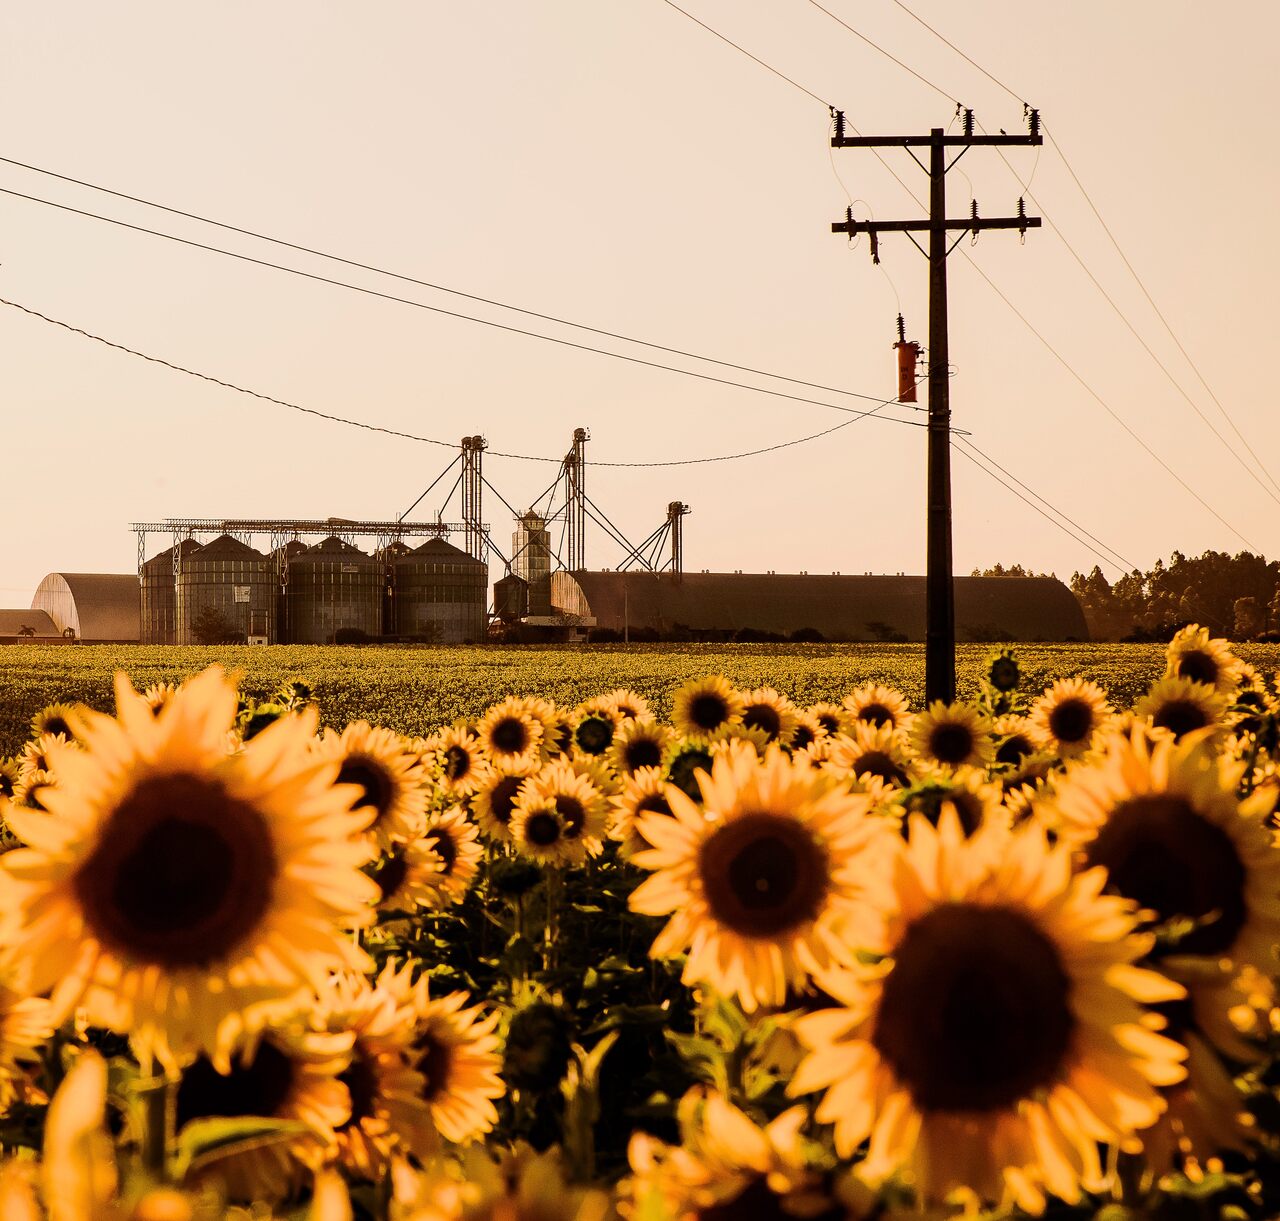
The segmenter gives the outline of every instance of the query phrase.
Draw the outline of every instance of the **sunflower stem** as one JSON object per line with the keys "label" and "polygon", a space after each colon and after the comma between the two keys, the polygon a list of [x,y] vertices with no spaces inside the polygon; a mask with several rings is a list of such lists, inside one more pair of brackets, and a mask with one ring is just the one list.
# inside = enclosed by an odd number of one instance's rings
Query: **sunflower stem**
{"label": "sunflower stem", "polygon": [[141,1127],[139,1142],[139,1154],[143,1170],[150,1177],[159,1182],[169,1182],[169,1154],[176,1142],[177,1091],[181,1080],[180,1073],[167,1073],[162,1075],[139,1079],[136,1086],[140,1104],[139,1111]]}
{"label": "sunflower stem", "polygon": [[546,900],[546,916],[544,932],[544,942],[543,965],[544,971],[551,971],[556,964],[560,927],[560,910],[563,891],[563,875],[560,867],[550,867],[547,871]]}

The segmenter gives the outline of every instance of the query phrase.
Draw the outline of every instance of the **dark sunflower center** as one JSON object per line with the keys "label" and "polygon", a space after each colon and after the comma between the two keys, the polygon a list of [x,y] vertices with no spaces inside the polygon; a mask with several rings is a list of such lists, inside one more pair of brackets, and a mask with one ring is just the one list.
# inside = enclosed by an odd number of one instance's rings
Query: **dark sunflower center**
{"label": "dark sunflower center", "polygon": [[489,800],[490,808],[495,819],[504,825],[508,823],[513,812],[514,802],[524,779],[524,777],[510,776],[502,778],[491,790]]}
{"label": "dark sunflower center", "polygon": [[1188,733],[1203,728],[1209,724],[1209,718],[1204,708],[1197,701],[1185,699],[1174,699],[1168,701],[1160,707],[1152,717],[1152,721],[1155,726],[1169,729],[1177,739]]}
{"label": "dark sunflower center", "polygon": [[95,848],[72,879],[90,931],[114,949],[170,969],[208,965],[228,955],[257,928],[271,903],[278,867],[274,843],[266,820],[255,807],[231,797],[220,785],[194,776],[170,775],[143,780],[111,814]]}
{"label": "dark sunflower center", "polygon": [[424,838],[429,846],[441,859],[443,863],[443,873],[447,875],[451,874],[458,857],[457,845],[452,835],[446,830],[437,828],[426,831]]}
{"label": "dark sunflower center", "polygon": [[557,794],[555,798],[555,806],[557,811],[563,819],[566,838],[577,839],[585,828],[586,816],[586,811],[581,801],[576,797],[566,794]]}
{"label": "dark sunflower center", "polygon": [[1085,700],[1077,698],[1068,698],[1060,701],[1051,711],[1048,718],[1048,727],[1059,742],[1069,745],[1081,743],[1088,739],[1094,727],[1094,718],[1092,706]]}
{"label": "dark sunflower center", "polygon": [[793,749],[802,751],[815,741],[816,736],[811,726],[801,724],[796,727],[792,737],[791,744]]}
{"label": "dark sunflower center", "polygon": [[12,798],[16,788],[14,776],[8,770],[0,769],[0,797]]}
{"label": "dark sunflower center", "polygon": [[394,785],[385,767],[374,760],[361,755],[355,755],[344,760],[335,783],[356,785],[361,793],[352,801],[352,809],[371,805],[377,812],[379,818],[384,817],[390,808],[394,794]]}
{"label": "dark sunflower center", "polygon": [[1007,692],[1016,688],[1020,680],[1020,674],[1018,665],[1013,659],[1001,657],[995,660],[990,667],[989,680],[997,690]]}
{"label": "dark sunflower center", "polygon": [[534,813],[525,822],[524,835],[528,842],[539,847],[547,847],[555,843],[560,839],[562,830],[560,821],[550,811],[540,811]]}
{"label": "dark sunflower center", "polygon": [[828,854],[805,827],[793,819],[762,813],[745,815],[724,825],[701,844],[698,871],[712,916],[737,934],[753,938],[765,938],[785,933],[813,920],[823,907],[830,880]]}
{"label": "dark sunflower center", "polygon": [[62,735],[70,741],[74,736],[70,726],[64,717],[60,715],[53,715],[43,721],[43,732],[55,735]]}
{"label": "dark sunflower center", "polygon": [[834,714],[828,713],[823,713],[818,716],[817,720],[822,729],[830,736],[835,736],[840,732],[841,724],[839,717]]}
{"label": "dark sunflower center", "polygon": [[886,977],[872,1039],[877,1050],[909,1088],[916,1106],[923,1111],[987,1111],[1005,1108],[1055,1082],[1070,1050],[1075,1021],[1070,1010],[1070,982],[1055,945],[1030,919],[1013,909],[951,902],[934,909],[910,925],[894,954],[894,965]]}
{"label": "dark sunflower center", "polygon": [[1216,687],[1220,672],[1219,665],[1211,655],[1200,650],[1191,650],[1180,656],[1177,669],[1180,676],[1194,681]]}
{"label": "dark sunflower center", "polygon": [[408,870],[407,860],[402,849],[397,848],[381,862],[371,876],[380,889],[382,902],[396,894],[405,881]]}
{"label": "dark sunflower center", "polygon": [[701,729],[707,731],[713,730],[720,726],[728,717],[728,706],[725,700],[717,694],[708,692],[696,696],[689,704],[689,719]]}
{"label": "dark sunflower center", "polygon": [[971,755],[974,745],[974,737],[968,726],[960,722],[948,721],[935,726],[929,736],[929,750],[936,759],[944,764],[957,765],[965,761]]}
{"label": "dark sunflower center", "polygon": [[762,703],[748,706],[744,711],[743,722],[748,728],[755,728],[764,732],[767,738],[771,741],[777,738],[781,731],[782,721],[777,709],[771,705]]}
{"label": "dark sunflower center", "polygon": [[900,786],[906,786],[907,778],[901,767],[885,752],[876,750],[866,752],[854,761],[852,770],[856,776],[873,775]]}
{"label": "dark sunflower center", "polygon": [[31,786],[26,790],[25,797],[26,804],[31,807],[48,813],[47,807],[42,799],[43,794],[52,786],[45,783],[39,783]]}
{"label": "dark sunflower center", "polygon": [[697,772],[710,772],[712,765],[711,755],[706,751],[695,748],[683,752],[674,758],[669,766],[667,779],[694,801],[701,801],[701,793],[696,777]]}
{"label": "dark sunflower center", "polygon": [[999,764],[1016,766],[1034,751],[1029,740],[1023,734],[1012,734],[1002,742],[995,754],[995,760]]}
{"label": "dark sunflower center", "polygon": [[422,1097],[429,1101],[440,1095],[447,1085],[452,1061],[452,1047],[428,1031],[415,1040],[413,1046],[417,1056],[413,1067],[426,1079]]}
{"label": "dark sunflower center", "polygon": [[636,813],[654,812],[669,816],[674,815],[664,795],[657,792],[643,796],[636,806]]}
{"label": "dark sunflower center", "polygon": [[[892,711],[882,703],[871,703],[866,705],[857,712],[857,720],[869,723],[877,727],[894,722],[894,717]],[[833,728],[830,732],[836,732]]]}
{"label": "dark sunflower center", "polygon": [[[796,1221],[797,1214],[784,1206],[785,1197],[779,1196],[769,1187],[766,1178],[760,1177],[754,1179],[733,1198],[698,1210],[695,1215],[698,1221]],[[841,1221],[850,1215],[844,1207],[833,1205],[815,1213],[806,1209],[802,1215],[812,1221]]]}
{"label": "dark sunflower center", "polygon": [[234,1061],[230,1074],[218,1073],[209,1060],[202,1056],[184,1071],[177,1092],[177,1125],[179,1129],[192,1120],[201,1118],[246,1115],[268,1117],[277,1115],[290,1094],[294,1079],[294,1064],[291,1058],[268,1040],[263,1040],[249,1063]]}
{"label": "dark sunflower center", "polygon": [[580,722],[575,732],[575,740],[580,750],[591,755],[598,755],[607,750],[613,739],[613,725],[605,719],[598,717],[589,717]]}
{"label": "dark sunflower center", "polygon": [[472,757],[468,751],[457,745],[452,745],[445,752],[443,769],[445,777],[451,781],[456,782],[463,779],[470,773],[472,766]]}
{"label": "dark sunflower center", "polygon": [[528,728],[520,718],[507,717],[500,720],[493,726],[490,736],[492,744],[500,753],[516,755],[523,754],[531,742]]}
{"label": "dark sunflower center", "polygon": [[1194,921],[1197,927],[1176,942],[1177,953],[1220,954],[1232,945],[1247,918],[1244,893],[1246,871],[1232,839],[1221,829],[1199,815],[1189,803],[1173,795],[1159,794],[1133,798],[1118,805],[1086,850],[1087,864],[1107,866],[1110,889],[1156,912],[1160,922],[1181,918]]}
{"label": "dark sunflower center", "polygon": [[645,767],[656,767],[660,765],[662,756],[662,751],[658,743],[652,738],[639,737],[628,742],[624,752],[625,761],[629,771],[634,772]]}
{"label": "dark sunflower center", "polygon": [[[983,805],[979,797],[968,789],[958,788],[932,787],[913,793],[905,805],[909,812],[924,815],[930,823],[936,826],[940,819],[944,803],[949,802],[953,805],[965,836],[972,836],[981,826],[983,815]],[[902,830],[904,837],[909,833],[905,821]]]}
{"label": "dark sunflower center", "polygon": [[365,1050],[361,1042],[357,1039],[349,1066],[338,1075],[338,1080],[347,1086],[351,1101],[351,1117],[335,1130],[341,1131],[373,1115],[378,1092],[378,1078],[373,1059]]}

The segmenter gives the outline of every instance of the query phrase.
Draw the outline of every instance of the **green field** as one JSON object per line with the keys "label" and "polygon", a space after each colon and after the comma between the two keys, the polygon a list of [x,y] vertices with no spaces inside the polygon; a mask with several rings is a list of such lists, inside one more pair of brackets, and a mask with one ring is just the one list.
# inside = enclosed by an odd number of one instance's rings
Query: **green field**
{"label": "green field", "polygon": [[[266,696],[286,677],[300,674],[314,685],[325,724],[340,726],[353,719],[366,719],[406,733],[423,734],[458,717],[474,717],[507,693],[535,693],[568,705],[615,686],[633,686],[665,716],[673,690],[691,677],[719,671],[743,687],[771,685],[801,704],[836,698],[863,681],[876,680],[900,687],[917,705],[923,696],[924,662],[922,645],[716,645],[437,647],[157,647],[153,646],[7,647],[0,654],[0,755],[14,753],[25,739],[32,714],[55,699],[79,700],[105,710],[112,706],[112,673],[123,668],[140,688],[155,681],[182,679],[215,661],[242,672],[247,693]],[[1064,644],[1022,646],[1015,650],[1026,676],[1025,690],[1035,692],[1057,677],[1079,674],[1104,684],[1118,704],[1129,705],[1164,667],[1162,645]],[[959,649],[960,694],[972,693],[989,645],[962,645]],[[1245,645],[1238,651],[1270,677],[1280,665],[1280,645]]]}

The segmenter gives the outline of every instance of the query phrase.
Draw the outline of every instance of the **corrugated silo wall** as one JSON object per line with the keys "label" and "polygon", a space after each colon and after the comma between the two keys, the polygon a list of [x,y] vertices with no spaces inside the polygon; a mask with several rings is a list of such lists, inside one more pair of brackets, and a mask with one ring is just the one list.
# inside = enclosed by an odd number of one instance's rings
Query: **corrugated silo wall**
{"label": "corrugated silo wall", "polygon": [[358,632],[372,640],[382,635],[383,574],[381,562],[363,553],[331,553],[301,553],[290,561],[286,591],[286,635],[289,642],[303,644],[332,643],[338,631]]}
{"label": "corrugated silo wall", "polygon": [[473,559],[429,559],[411,554],[395,562],[394,635],[404,639],[451,644],[483,641],[485,637],[485,614],[487,595],[487,566]]}
{"label": "corrugated silo wall", "polygon": [[218,612],[237,636],[265,636],[274,643],[276,632],[276,609],[277,585],[273,562],[259,553],[210,556],[202,551],[184,559],[177,581],[176,595],[177,644],[197,644],[193,626],[201,611],[210,608]]}
{"label": "corrugated silo wall", "polygon": [[142,567],[140,638],[140,643],[171,645],[177,643],[177,605],[175,581],[171,554],[167,552],[146,562]]}

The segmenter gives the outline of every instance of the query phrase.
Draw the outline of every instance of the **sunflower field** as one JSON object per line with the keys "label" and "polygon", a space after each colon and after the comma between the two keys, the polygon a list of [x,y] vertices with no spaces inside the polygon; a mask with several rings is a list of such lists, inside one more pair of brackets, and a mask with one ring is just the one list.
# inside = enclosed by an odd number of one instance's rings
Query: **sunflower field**
{"label": "sunflower field", "polygon": [[1006,649],[969,658],[968,699],[913,709],[916,683],[877,678],[800,700],[751,678],[751,655],[649,698],[641,681],[569,700],[494,692],[483,706],[414,730],[421,717],[325,710],[328,688],[286,672],[269,691],[213,664],[182,682],[118,673],[110,700],[74,682],[35,712],[0,775],[0,1218],[56,1221],[352,1221],[863,1221],[952,1216],[1246,1221],[1280,1216],[1280,844],[1280,695],[1273,680],[1203,628],[1182,630],[1139,685],[1104,685],[1089,672],[1052,678]]}

